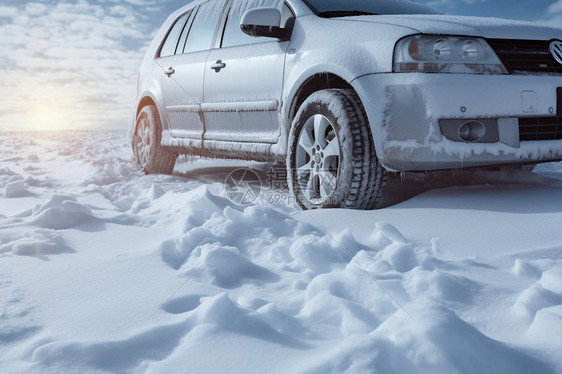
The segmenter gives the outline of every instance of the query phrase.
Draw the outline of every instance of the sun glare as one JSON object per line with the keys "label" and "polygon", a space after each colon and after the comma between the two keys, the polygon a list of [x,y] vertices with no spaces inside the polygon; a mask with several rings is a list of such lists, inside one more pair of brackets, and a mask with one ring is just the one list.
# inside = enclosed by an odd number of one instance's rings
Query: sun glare
{"label": "sun glare", "polygon": [[29,126],[34,130],[58,130],[69,127],[66,121],[67,117],[61,107],[55,104],[50,103],[48,104],[44,104],[38,105],[31,109],[28,115]]}

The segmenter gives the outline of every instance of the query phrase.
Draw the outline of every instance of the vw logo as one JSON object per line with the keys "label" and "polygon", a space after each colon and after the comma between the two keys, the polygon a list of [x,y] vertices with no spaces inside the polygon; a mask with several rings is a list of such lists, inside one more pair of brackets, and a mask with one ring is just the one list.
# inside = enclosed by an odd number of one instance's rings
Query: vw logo
{"label": "vw logo", "polygon": [[550,51],[556,60],[556,61],[562,65],[562,41],[556,41],[558,40],[551,42],[550,47]]}

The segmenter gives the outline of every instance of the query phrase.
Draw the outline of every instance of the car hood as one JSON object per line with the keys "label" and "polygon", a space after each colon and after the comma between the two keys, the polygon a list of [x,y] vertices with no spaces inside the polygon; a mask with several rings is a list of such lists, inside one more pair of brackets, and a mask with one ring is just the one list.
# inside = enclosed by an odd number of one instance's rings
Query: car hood
{"label": "car hood", "polygon": [[562,29],[542,26],[534,23],[494,18],[439,15],[382,15],[380,16],[361,16],[340,18],[340,20],[381,23],[394,25],[412,29],[420,33],[433,34],[449,34],[471,36],[477,36],[491,38],[498,38],[538,40],[547,40],[555,38],[562,38]]}

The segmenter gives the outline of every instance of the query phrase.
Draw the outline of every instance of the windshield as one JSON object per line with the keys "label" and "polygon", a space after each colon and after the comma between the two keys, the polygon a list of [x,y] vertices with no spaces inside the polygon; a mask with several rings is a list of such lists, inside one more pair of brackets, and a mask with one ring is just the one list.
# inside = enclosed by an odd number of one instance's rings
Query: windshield
{"label": "windshield", "polygon": [[408,0],[303,0],[316,14],[322,17],[338,17],[358,15],[382,15],[405,14],[439,14],[437,11],[418,3]]}

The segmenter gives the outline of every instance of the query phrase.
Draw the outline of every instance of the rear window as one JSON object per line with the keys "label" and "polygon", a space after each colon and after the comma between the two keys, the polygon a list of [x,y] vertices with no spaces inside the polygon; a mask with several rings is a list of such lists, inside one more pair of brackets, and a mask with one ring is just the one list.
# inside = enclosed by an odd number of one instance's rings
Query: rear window
{"label": "rear window", "polygon": [[405,0],[303,0],[316,14],[322,17],[338,17],[358,15],[384,15],[407,14],[439,14],[438,12],[428,7],[413,1]]}
{"label": "rear window", "polygon": [[160,52],[160,57],[164,57],[171,56],[175,54],[180,36],[186,25],[189,16],[189,12],[178,19],[170,31],[164,43]]}

